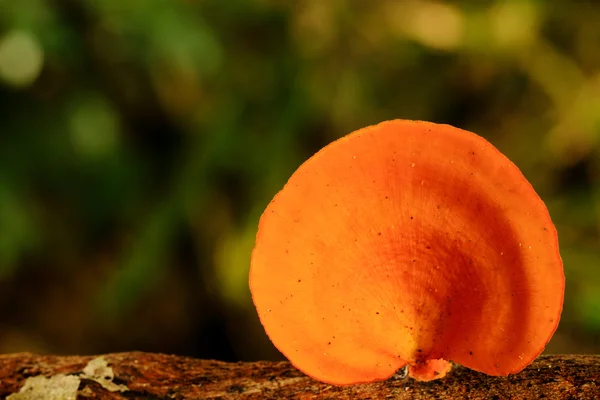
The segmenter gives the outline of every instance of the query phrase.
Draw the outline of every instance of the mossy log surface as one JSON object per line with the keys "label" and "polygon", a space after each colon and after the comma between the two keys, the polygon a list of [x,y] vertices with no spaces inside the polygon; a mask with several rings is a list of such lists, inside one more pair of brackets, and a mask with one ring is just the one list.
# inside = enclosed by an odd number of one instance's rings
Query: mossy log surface
{"label": "mossy log surface", "polygon": [[568,355],[542,356],[522,372],[508,377],[492,377],[457,366],[444,378],[433,382],[418,382],[408,378],[395,377],[376,383],[339,387],[318,382],[301,373],[287,362],[267,362],[231,363],[160,354],[131,352],[89,356],[52,356],[23,353],[0,356],[0,397],[12,400],[37,399],[253,399],[497,399],[600,399],[600,356]]}

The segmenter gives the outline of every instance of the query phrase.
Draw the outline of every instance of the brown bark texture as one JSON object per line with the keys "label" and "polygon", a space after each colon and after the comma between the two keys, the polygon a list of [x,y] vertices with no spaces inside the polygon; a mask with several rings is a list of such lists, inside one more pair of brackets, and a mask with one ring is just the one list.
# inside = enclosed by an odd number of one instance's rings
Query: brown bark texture
{"label": "brown bark texture", "polygon": [[322,383],[306,376],[287,362],[269,362],[231,363],[160,354],[131,352],[92,356],[52,356],[23,353],[0,356],[0,398],[16,400],[46,399],[50,400],[103,399],[490,399],[600,399],[600,356],[568,355],[542,356],[522,372],[506,377],[492,377],[457,366],[444,378],[430,382],[420,382],[397,375],[385,381],[341,387]]}

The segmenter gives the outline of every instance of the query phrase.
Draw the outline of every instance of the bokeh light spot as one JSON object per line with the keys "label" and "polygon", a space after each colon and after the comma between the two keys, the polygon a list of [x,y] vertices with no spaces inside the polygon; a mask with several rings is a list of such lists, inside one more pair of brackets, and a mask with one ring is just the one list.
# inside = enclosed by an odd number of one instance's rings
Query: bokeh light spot
{"label": "bokeh light spot", "polygon": [[0,39],[0,79],[12,86],[19,87],[26,87],[32,84],[38,78],[43,66],[43,51],[37,39],[31,34],[27,32],[15,30],[10,32]]}
{"label": "bokeh light spot", "polygon": [[112,152],[115,146],[120,128],[118,118],[112,106],[103,99],[95,96],[91,96],[78,101],[72,108],[69,120],[72,141],[77,151],[83,155],[89,157],[96,157]]}

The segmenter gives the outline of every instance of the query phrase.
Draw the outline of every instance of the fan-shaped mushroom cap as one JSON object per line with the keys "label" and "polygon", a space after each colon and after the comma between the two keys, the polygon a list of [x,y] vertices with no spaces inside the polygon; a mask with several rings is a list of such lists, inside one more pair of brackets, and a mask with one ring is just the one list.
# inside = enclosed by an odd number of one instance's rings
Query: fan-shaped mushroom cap
{"label": "fan-shaped mushroom cap", "polygon": [[385,379],[408,363],[411,376],[425,380],[443,376],[449,369],[447,359],[490,375],[505,375],[522,370],[542,352],[558,325],[564,295],[564,275],[558,247],[557,234],[545,206],[518,168],[488,142],[472,133],[446,125],[398,120],[361,129],[325,147],[302,165],[270,203],[261,218],[251,262],[250,287],[260,320],[273,343],[297,368],[318,380],[334,384],[348,384]]}

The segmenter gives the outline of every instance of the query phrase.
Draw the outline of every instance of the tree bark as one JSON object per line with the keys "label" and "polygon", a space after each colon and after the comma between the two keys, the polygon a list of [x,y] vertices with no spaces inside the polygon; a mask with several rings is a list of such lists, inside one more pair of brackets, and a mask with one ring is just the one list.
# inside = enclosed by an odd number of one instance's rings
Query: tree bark
{"label": "tree bark", "polygon": [[177,356],[136,352],[90,356],[46,356],[23,353],[0,356],[0,397],[11,400],[46,399],[292,399],[540,399],[600,399],[600,388],[596,382],[600,379],[600,356],[557,355],[541,357],[522,372],[508,377],[492,377],[457,366],[444,378],[433,382],[419,382],[397,375],[385,381],[368,384],[338,387],[318,382],[301,373],[287,362],[230,363]]}

